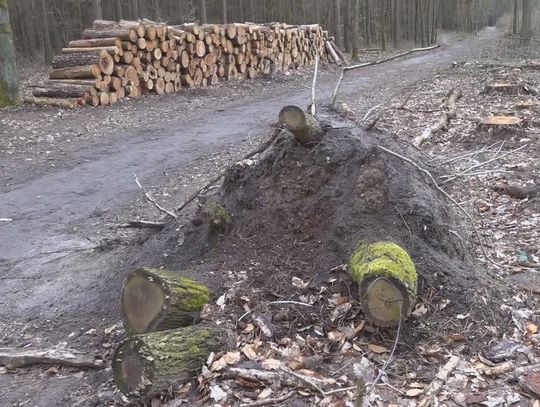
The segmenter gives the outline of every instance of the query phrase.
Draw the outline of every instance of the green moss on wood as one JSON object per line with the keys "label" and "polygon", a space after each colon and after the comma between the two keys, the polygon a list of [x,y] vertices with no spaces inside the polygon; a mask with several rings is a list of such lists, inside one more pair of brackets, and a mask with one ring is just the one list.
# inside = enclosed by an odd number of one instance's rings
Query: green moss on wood
{"label": "green moss on wood", "polygon": [[0,107],[4,106],[8,106],[15,105],[18,103],[18,99],[10,94],[8,87],[6,82],[1,79],[0,80]]}
{"label": "green moss on wood", "polygon": [[11,24],[0,24],[0,34],[11,34],[12,32],[10,25]]}
{"label": "green moss on wood", "polygon": [[223,327],[208,323],[203,323],[199,325],[171,330],[139,335],[128,338],[120,345],[114,354],[112,364],[115,382],[118,388],[125,394],[137,391],[142,395],[150,395],[168,389],[173,385],[185,381],[190,380],[197,375],[209,353],[229,350],[236,345],[236,338],[234,334]]}
{"label": "green moss on wood", "polygon": [[350,261],[349,270],[351,277],[355,282],[360,283],[367,277],[374,275],[393,278],[404,283],[410,292],[416,296],[418,278],[415,266],[409,255],[403,248],[392,242],[379,242],[369,245],[361,244],[353,254]]}
{"label": "green moss on wood", "polygon": [[0,0],[0,9],[6,9],[7,11],[8,3],[7,5],[7,0]]}
{"label": "green moss on wood", "polygon": [[210,203],[207,208],[209,219],[209,231],[212,233],[221,233],[225,232],[232,220],[231,214],[221,205],[217,203]]}
{"label": "green moss on wood", "polygon": [[[141,268],[131,273],[126,280],[123,291],[122,308],[124,319],[124,325],[129,334],[142,333],[157,330],[165,330],[172,329],[193,324],[204,305],[211,301],[211,292],[205,285],[181,275],[181,274],[159,269]],[[160,301],[157,314],[152,314],[155,304]],[[155,295],[155,289],[161,290],[162,296]]]}

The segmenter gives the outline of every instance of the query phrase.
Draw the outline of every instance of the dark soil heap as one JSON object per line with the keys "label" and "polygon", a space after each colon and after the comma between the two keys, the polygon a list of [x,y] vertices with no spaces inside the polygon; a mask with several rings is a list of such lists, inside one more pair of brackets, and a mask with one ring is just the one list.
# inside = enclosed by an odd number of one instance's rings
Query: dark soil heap
{"label": "dark soil heap", "polygon": [[[325,134],[320,143],[309,148],[299,145],[287,131],[282,131],[273,144],[257,161],[240,162],[227,173],[222,187],[209,197],[189,224],[182,246],[178,248],[178,230],[170,228],[147,243],[167,250],[168,256],[163,265],[172,269],[184,269],[192,271],[197,279],[207,284],[218,295],[242,278],[236,290],[237,297],[246,296],[257,305],[274,300],[299,300],[299,294],[291,284],[292,276],[310,282],[309,293],[319,294],[321,287],[329,288],[320,301],[334,293],[357,296],[357,290],[346,274],[332,273],[336,266],[348,263],[351,254],[360,242],[393,241],[407,250],[415,263],[420,276],[420,295],[435,301],[451,300],[446,310],[452,314],[470,312],[479,295],[494,291],[492,282],[469,261],[463,241],[457,235],[466,237],[445,197],[415,168],[408,163],[380,149],[379,145],[422,163],[422,157],[415,149],[387,134],[375,131],[363,131],[350,122],[333,120],[323,123]],[[220,211],[223,219],[215,221]]]}

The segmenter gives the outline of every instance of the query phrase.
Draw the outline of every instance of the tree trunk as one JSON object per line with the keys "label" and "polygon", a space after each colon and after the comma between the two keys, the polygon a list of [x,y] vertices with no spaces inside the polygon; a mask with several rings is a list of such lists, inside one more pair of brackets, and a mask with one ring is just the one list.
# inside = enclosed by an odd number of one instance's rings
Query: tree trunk
{"label": "tree trunk", "polygon": [[322,128],[316,119],[312,116],[296,106],[286,106],[279,112],[279,122],[285,126],[294,136],[295,138],[300,144],[307,145],[317,142],[322,132]]}
{"label": "tree trunk", "polygon": [[352,28],[352,61],[358,61],[359,57],[359,24],[360,4],[360,0],[353,0],[353,5]]}
{"label": "tree trunk", "polygon": [[40,16],[42,32],[42,36],[43,52],[46,63],[50,64],[54,55],[50,36],[48,18],[48,14],[46,5],[45,0],[39,0],[40,12]]}
{"label": "tree trunk", "polygon": [[223,24],[227,24],[228,23],[227,6],[227,0],[221,0],[221,10],[222,22]]}
{"label": "tree trunk", "polygon": [[518,8],[519,10],[518,0],[514,0],[513,15],[512,32],[513,34],[517,34],[518,32]]}
{"label": "tree trunk", "polygon": [[198,4],[199,20],[201,24],[205,24],[207,21],[207,17],[206,0],[198,0]]}
{"label": "tree trunk", "polygon": [[406,251],[394,243],[390,242],[380,242],[369,245],[362,244],[352,255],[349,266],[349,273],[351,277],[359,286],[362,309],[367,319],[380,327],[392,327],[397,325],[409,315],[413,308],[416,300],[418,276],[414,264]]}
{"label": "tree trunk", "polygon": [[156,269],[140,268],[131,273],[126,280],[123,287],[122,302],[122,312],[125,329],[129,333],[136,334],[176,328],[193,324],[203,306],[210,301],[210,291],[203,285],[178,274]]}
{"label": "tree trunk", "polygon": [[532,29],[532,0],[522,0],[522,18],[521,37],[528,41],[529,41],[533,34]]}
{"label": "tree trunk", "polygon": [[344,47],[345,51],[351,51],[352,46],[351,33],[351,0],[345,0],[344,9],[343,25]]}
{"label": "tree trunk", "polygon": [[10,24],[8,8],[6,0],[0,0],[0,107],[11,105],[18,103],[18,81],[14,46],[12,37],[12,33]]}
{"label": "tree trunk", "polygon": [[337,46],[337,47],[342,48],[343,46],[342,38],[341,19],[341,9],[340,0],[333,0],[334,10],[334,24],[335,42]]}
{"label": "tree trunk", "polygon": [[112,367],[116,384],[122,393],[127,394],[137,391],[139,395],[150,395],[172,387],[180,383],[188,381],[196,377],[211,351],[216,353],[233,349],[236,344],[236,336],[222,326],[205,323],[199,325],[171,330],[133,336],[127,339],[117,348],[112,361]]}

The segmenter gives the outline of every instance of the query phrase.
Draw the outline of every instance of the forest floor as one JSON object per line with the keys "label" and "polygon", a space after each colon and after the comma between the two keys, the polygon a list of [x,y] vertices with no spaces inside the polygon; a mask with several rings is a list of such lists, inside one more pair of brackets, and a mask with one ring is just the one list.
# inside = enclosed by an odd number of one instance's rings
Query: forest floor
{"label": "forest floor", "polygon": [[[105,108],[68,111],[28,106],[0,111],[0,340],[0,347],[37,347],[66,346],[98,354],[107,361],[123,332],[118,311],[120,287],[126,275],[134,266],[129,249],[142,244],[153,233],[128,230],[116,227],[130,219],[156,220],[161,216],[144,200],[132,177],[135,172],[144,187],[166,207],[174,207],[226,166],[254,148],[267,135],[281,107],[288,104],[309,105],[311,73],[306,71],[248,82],[227,83],[211,88],[160,97],[151,96]],[[438,50],[349,73],[339,96],[351,117],[362,117],[372,106],[380,118],[376,126],[409,141],[437,120],[445,94],[458,85],[464,93],[448,132],[436,135],[421,148],[430,167],[446,168],[449,174],[458,173],[499,154],[527,146],[480,168],[485,171],[475,176],[461,176],[448,190],[473,214],[489,255],[504,267],[494,267],[475,244],[467,241],[479,263],[503,280],[524,290],[512,298],[499,299],[517,325],[512,365],[537,362],[534,293],[540,292],[539,269],[539,198],[509,196],[507,184],[528,190],[539,177],[540,152],[538,106],[531,97],[489,96],[480,94],[484,84],[512,74],[510,65],[522,65],[526,57],[537,57],[530,48],[521,49],[503,39],[499,30],[487,29],[468,39],[445,34]],[[0,400],[8,406],[93,405],[123,403],[112,387],[110,368],[96,372],[54,367],[31,367],[10,371],[0,368]],[[442,392],[443,405],[531,405],[526,392],[495,375],[487,376],[489,360],[463,356],[450,384],[455,396]],[[460,328],[436,326],[436,315],[441,303],[420,308],[417,322],[440,330],[440,341],[418,344],[420,362],[436,370],[449,351],[459,355],[488,334],[498,339],[507,329],[487,325],[484,332],[470,332],[469,314],[459,314]],[[376,392],[380,405],[415,405],[415,395],[429,383],[429,377],[414,377],[408,374],[398,378],[389,375],[387,391]],[[477,118],[504,112],[526,119],[518,130],[496,132],[477,129]],[[328,101],[339,71],[329,66],[321,72],[318,88],[319,100]],[[392,338],[365,353],[376,365],[387,357]],[[540,84],[540,71],[523,68],[519,75],[534,88]],[[152,266],[162,265],[170,255],[166,250],[152,255]],[[337,396],[319,405],[340,405]],[[473,153],[448,165],[447,159]],[[353,393],[338,398],[345,402]]]}

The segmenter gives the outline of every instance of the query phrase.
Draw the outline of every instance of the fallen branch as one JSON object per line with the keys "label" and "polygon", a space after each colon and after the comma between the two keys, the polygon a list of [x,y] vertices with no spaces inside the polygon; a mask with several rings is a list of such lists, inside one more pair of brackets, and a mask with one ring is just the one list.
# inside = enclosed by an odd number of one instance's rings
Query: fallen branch
{"label": "fallen branch", "polygon": [[[233,167],[235,164],[229,166],[224,170],[220,172],[217,176],[212,179],[205,185],[201,188],[196,191],[192,194],[181,204],[175,208],[175,211],[178,212],[182,210],[199,196],[208,190],[214,185],[222,178],[224,177],[231,167]],[[240,159],[239,161],[247,160],[258,154],[263,153],[274,141],[280,133],[281,129],[276,129],[273,134],[269,139],[262,143],[255,149],[250,152]]]}
{"label": "fallen branch", "polygon": [[344,67],[341,70],[340,76],[333,92],[332,99],[332,105],[335,105],[340,88],[344,79],[345,72],[388,62],[398,58],[400,58],[410,54],[418,52],[429,51],[440,47],[440,45],[433,45],[433,46],[422,48],[417,48],[397,54],[393,56],[379,60],[350,66]]}
{"label": "fallen branch", "polygon": [[418,405],[418,407],[425,407],[430,406],[433,400],[441,390],[444,385],[448,379],[450,375],[456,367],[460,360],[458,356],[452,356],[446,364],[440,369],[435,378],[426,389],[424,393],[426,397],[422,399]]}
{"label": "fallen branch", "polygon": [[156,208],[167,215],[172,217],[177,220],[178,220],[178,216],[170,211],[164,208],[148,193],[144,190],[136,174],[133,171],[133,175],[136,183],[139,188],[143,193],[146,198],[149,202],[153,203]]}
{"label": "fallen branch", "polygon": [[0,364],[9,369],[13,369],[25,366],[39,364],[51,364],[68,366],[100,369],[104,368],[105,364],[103,360],[97,358],[93,355],[70,349],[22,349],[0,348]]}
{"label": "fallen branch", "polygon": [[323,388],[325,383],[318,379],[311,377],[307,377],[291,371],[287,369],[281,369],[278,371],[270,371],[253,369],[238,368],[232,367],[222,374],[222,377],[226,379],[231,379],[240,378],[267,383],[279,384],[298,389],[310,388],[325,397],[326,394]]}
{"label": "fallen branch", "polygon": [[319,58],[317,54],[315,61],[315,65],[313,81],[311,91],[312,95],[311,93],[312,98],[311,99],[310,112],[312,116],[316,116],[316,102],[315,97],[316,97],[315,93],[317,78],[318,72]]}
{"label": "fallen branch", "polygon": [[492,158],[488,160],[474,165],[464,170],[459,173],[454,175],[442,182],[444,184],[464,175],[469,175],[469,172],[473,170],[495,161],[503,158],[507,156],[523,149],[529,146],[526,144],[522,146],[513,150],[507,152],[500,155],[498,153]]}
{"label": "fallen branch", "polygon": [[256,407],[282,403],[290,398],[297,393],[293,390],[280,397],[272,398],[265,399],[256,401],[252,403],[244,404],[241,405],[241,407]]}
{"label": "fallen branch", "polygon": [[120,228],[144,228],[159,229],[163,229],[166,225],[166,223],[140,220],[134,220],[130,221],[126,222],[128,223],[118,225],[117,227]]}
{"label": "fallen branch", "polygon": [[500,268],[504,267],[489,257],[482,242],[480,234],[472,217],[463,207],[459,202],[458,202],[450,195],[440,187],[435,179],[431,173],[426,169],[421,167],[412,160],[382,146],[378,145],[378,148],[403,160],[407,162],[412,165],[420,171],[427,175],[437,190],[441,192],[445,196],[455,205],[460,209],[470,222],[483,254],[489,262],[496,266]]}
{"label": "fallen branch", "polygon": [[414,139],[413,144],[418,148],[424,141],[428,139],[434,134],[441,130],[446,130],[448,126],[450,120],[455,117],[457,111],[457,107],[456,103],[458,99],[460,99],[462,95],[462,91],[460,90],[453,89],[448,96],[446,100],[446,104],[447,110],[443,112],[438,122],[435,124],[425,129],[423,133]]}

